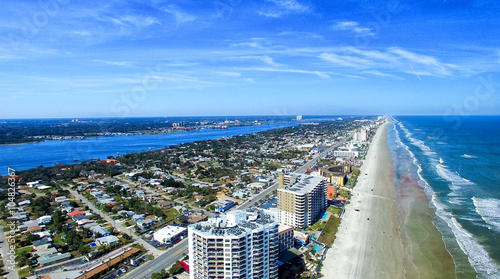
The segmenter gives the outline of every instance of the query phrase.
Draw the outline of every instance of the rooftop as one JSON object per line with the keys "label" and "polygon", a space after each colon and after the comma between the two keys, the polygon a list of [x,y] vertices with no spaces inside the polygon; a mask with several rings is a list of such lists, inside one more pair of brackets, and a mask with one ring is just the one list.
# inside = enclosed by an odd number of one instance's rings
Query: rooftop
{"label": "rooftop", "polygon": [[295,180],[292,184],[288,185],[286,185],[282,188],[279,188],[279,190],[293,192],[299,194],[304,194],[308,193],[315,188],[318,184],[322,183],[326,179],[323,177],[314,176],[303,174],[297,174],[295,173],[291,176],[296,179]]}
{"label": "rooftop", "polygon": [[235,210],[224,215],[209,219],[208,221],[195,224],[189,226],[190,229],[207,236],[238,236],[245,233],[265,226],[277,222],[277,218],[276,214],[270,211],[257,208],[251,208],[244,210]]}

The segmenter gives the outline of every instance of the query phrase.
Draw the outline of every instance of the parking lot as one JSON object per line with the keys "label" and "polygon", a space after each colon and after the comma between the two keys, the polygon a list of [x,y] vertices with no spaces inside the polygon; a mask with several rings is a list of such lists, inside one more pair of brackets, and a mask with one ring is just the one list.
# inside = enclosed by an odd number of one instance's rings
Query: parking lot
{"label": "parking lot", "polygon": [[109,273],[102,277],[102,279],[114,279],[128,272],[131,268],[139,266],[146,261],[146,255],[143,255],[138,257],[133,260],[133,265],[129,264],[122,265],[115,268]]}

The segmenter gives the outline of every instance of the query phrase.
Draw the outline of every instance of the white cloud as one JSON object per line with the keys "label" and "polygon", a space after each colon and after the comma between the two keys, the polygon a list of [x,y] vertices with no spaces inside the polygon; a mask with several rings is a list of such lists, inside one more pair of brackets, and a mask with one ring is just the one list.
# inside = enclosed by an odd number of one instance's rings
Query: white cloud
{"label": "white cloud", "polygon": [[154,24],[158,24],[159,22],[156,18],[149,16],[146,17],[133,15],[123,15],[125,16],[115,17],[105,16],[102,18],[116,25],[122,26],[123,27],[132,25],[134,26],[141,27],[145,27],[150,26]]}
{"label": "white cloud", "polygon": [[264,55],[260,56],[241,56],[237,58],[250,59],[254,59],[259,60],[266,64],[273,66],[281,66],[281,64],[275,62],[273,58],[268,56],[269,55]]}
{"label": "white cloud", "polygon": [[266,48],[259,43],[254,41],[255,42],[244,42],[231,44],[231,46],[247,46],[249,47],[261,49]]}
{"label": "white cloud", "polygon": [[302,74],[315,75],[324,78],[330,78],[330,76],[326,73],[319,71],[302,70],[298,69],[290,69],[270,68],[244,68],[243,70],[255,71],[268,72],[273,72],[292,73],[297,73]]}
{"label": "white cloud", "polygon": [[372,65],[374,63],[371,61],[363,58],[352,56],[345,55],[341,55],[334,53],[321,53],[320,58],[332,63],[343,67],[358,68],[364,68]]}
{"label": "white cloud", "polygon": [[167,13],[169,13],[173,15],[175,19],[178,24],[183,23],[184,23],[195,20],[196,19],[194,16],[184,12],[177,8],[171,5],[170,6],[160,9],[163,11]]}
{"label": "white cloud", "polygon": [[[455,65],[441,62],[435,57],[416,53],[400,48],[393,47],[383,50],[367,50],[351,47],[346,48],[332,49],[328,52],[324,52],[318,55],[319,58],[330,63],[333,67],[346,68],[350,68],[353,70],[364,70],[363,73],[374,75],[390,77],[397,77],[394,72],[414,74],[418,73],[419,76],[431,76],[442,77],[454,75],[452,74],[460,69]],[[390,73],[385,72],[390,71]]]}
{"label": "white cloud", "polygon": [[389,77],[402,80],[403,78],[400,77],[392,74],[384,73],[381,72],[376,70],[369,70],[365,71],[360,72],[362,73],[370,74],[372,75],[384,77]]}
{"label": "white cloud", "polygon": [[345,21],[341,22],[338,22],[331,26],[332,29],[335,30],[348,31],[353,33],[357,36],[374,36],[373,30],[369,28],[365,27],[361,27],[359,23],[358,22],[350,21]]}
{"label": "white cloud", "polygon": [[119,66],[130,66],[132,65],[131,62],[125,61],[117,61],[101,60],[93,60],[91,61],[97,62],[106,63],[104,64]]}
{"label": "white cloud", "polygon": [[310,8],[306,5],[302,4],[295,0],[268,0],[266,1],[274,4],[273,6],[260,8],[262,9],[256,12],[260,15],[268,17],[278,18],[284,15],[295,13],[303,13],[308,12]]}
{"label": "white cloud", "polygon": [[80,30],[76,31],[77,30],[73,31],[72,32],[72,33],[80,36],[89,36],[93,35],[92,33],[86,30]]}
{"label": "white cloud", "polygon": [[236,77],[240,77],[241,75],[240,73],[234,72],[233,72],[220,71],[216,73],[222,76]]}

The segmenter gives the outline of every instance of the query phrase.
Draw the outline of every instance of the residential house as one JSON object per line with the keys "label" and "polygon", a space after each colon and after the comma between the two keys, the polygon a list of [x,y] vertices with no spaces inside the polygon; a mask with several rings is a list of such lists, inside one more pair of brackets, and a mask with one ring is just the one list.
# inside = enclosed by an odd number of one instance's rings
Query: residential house
{"label": "residential house", "polygon": [[99,225],[91,227],[89,229],[94,235],[95,236],[107,236],[111,234],[109,231]]}
{"label": "residential house", "polygon": [[22,207],[27,206],[28,206],[32,203],[31,202],[30,200],[24,200],[20,202],[19,201],[18,206]]}
{"label": "residential house", "polygon": [[33,248],[37,250],[43,250],[48,248],[52,243],[52,239],[48,238],[42,238],[42,239],[34,241],[33,242]]}
{"label": "residential house", "polygon": [[137,226],[140,228],[144,229],[148,229],[149,228],[157,223],[157,220],[154,218],[148,218],[144,220],[142,220],[137,222]]}
{"label": "residential house", "polygon": [[50,223],[52,220],[52,216],[48,215],[44,215],[46,216],[42,216],[37,219],[38,223],[39,224],[43,224]]}
{"label": "residential house", "polygon": [[133,215],[132,218],[133,221],[136,222],[140,221],[145,220],[145,215],[143,214],[135,214],[137,215]]}
{"label": "residential house", "polygon": [[163,200],[159,200],[157,206],[159,207],[157,208],[164,209],[168,209],[172,208],[175,204],[172,202],[165,201]]}
{"label": "residential house", "polygon": [[40,257],[37,259],[39,264],[42,266],[46,266],[59,262],[66,260],[70,258],[71,258],[71,254],[68,252],[69,253],[47,255]]}
{"label": "residential house", "polygon": [[107,236],[101,237],[96,239],[96,242],[100,245],[111,245],[115,244],[120,243],[120,242],[119,238],[113,235],[109,235]]}
{"label": "residential house", "polygon": [[55,202],[60,203],[62,203],[70,200],[66,197],[64,196],[58,196],[60,197],[56,197],[55,200],[54,198]]}
{"label": "residential house", "polygon": [[29,227],[27,230],[28,233],[37,233],[42,231],[42,228],[41,227],[37,225],[38,226]]}

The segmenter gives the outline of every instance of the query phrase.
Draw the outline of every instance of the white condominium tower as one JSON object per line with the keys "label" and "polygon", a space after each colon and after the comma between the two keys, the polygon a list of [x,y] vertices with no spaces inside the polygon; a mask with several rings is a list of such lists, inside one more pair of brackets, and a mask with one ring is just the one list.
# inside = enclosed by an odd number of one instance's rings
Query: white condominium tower
{"label": "white condominium tower", "polygon": [[276,214],[271,211],[255,208],[245,210],[235,210],[207,221],[188,226],[190,279],[227,279],[232,278],[241,279],[246,278],[271,279],[278,278],[278,251],[279,247],[278,238],[278,225]]}
{"label": "white condominium tower", "polygon": [[294,173],[289,175],[281,175],[279,179],[278,196],[278,216],[280,224],[287,225],[296,228],[305,228],[310,226],[318,220],[324,212],[327,206],[327,199],[325,183],[326,178],[322,177]]}

